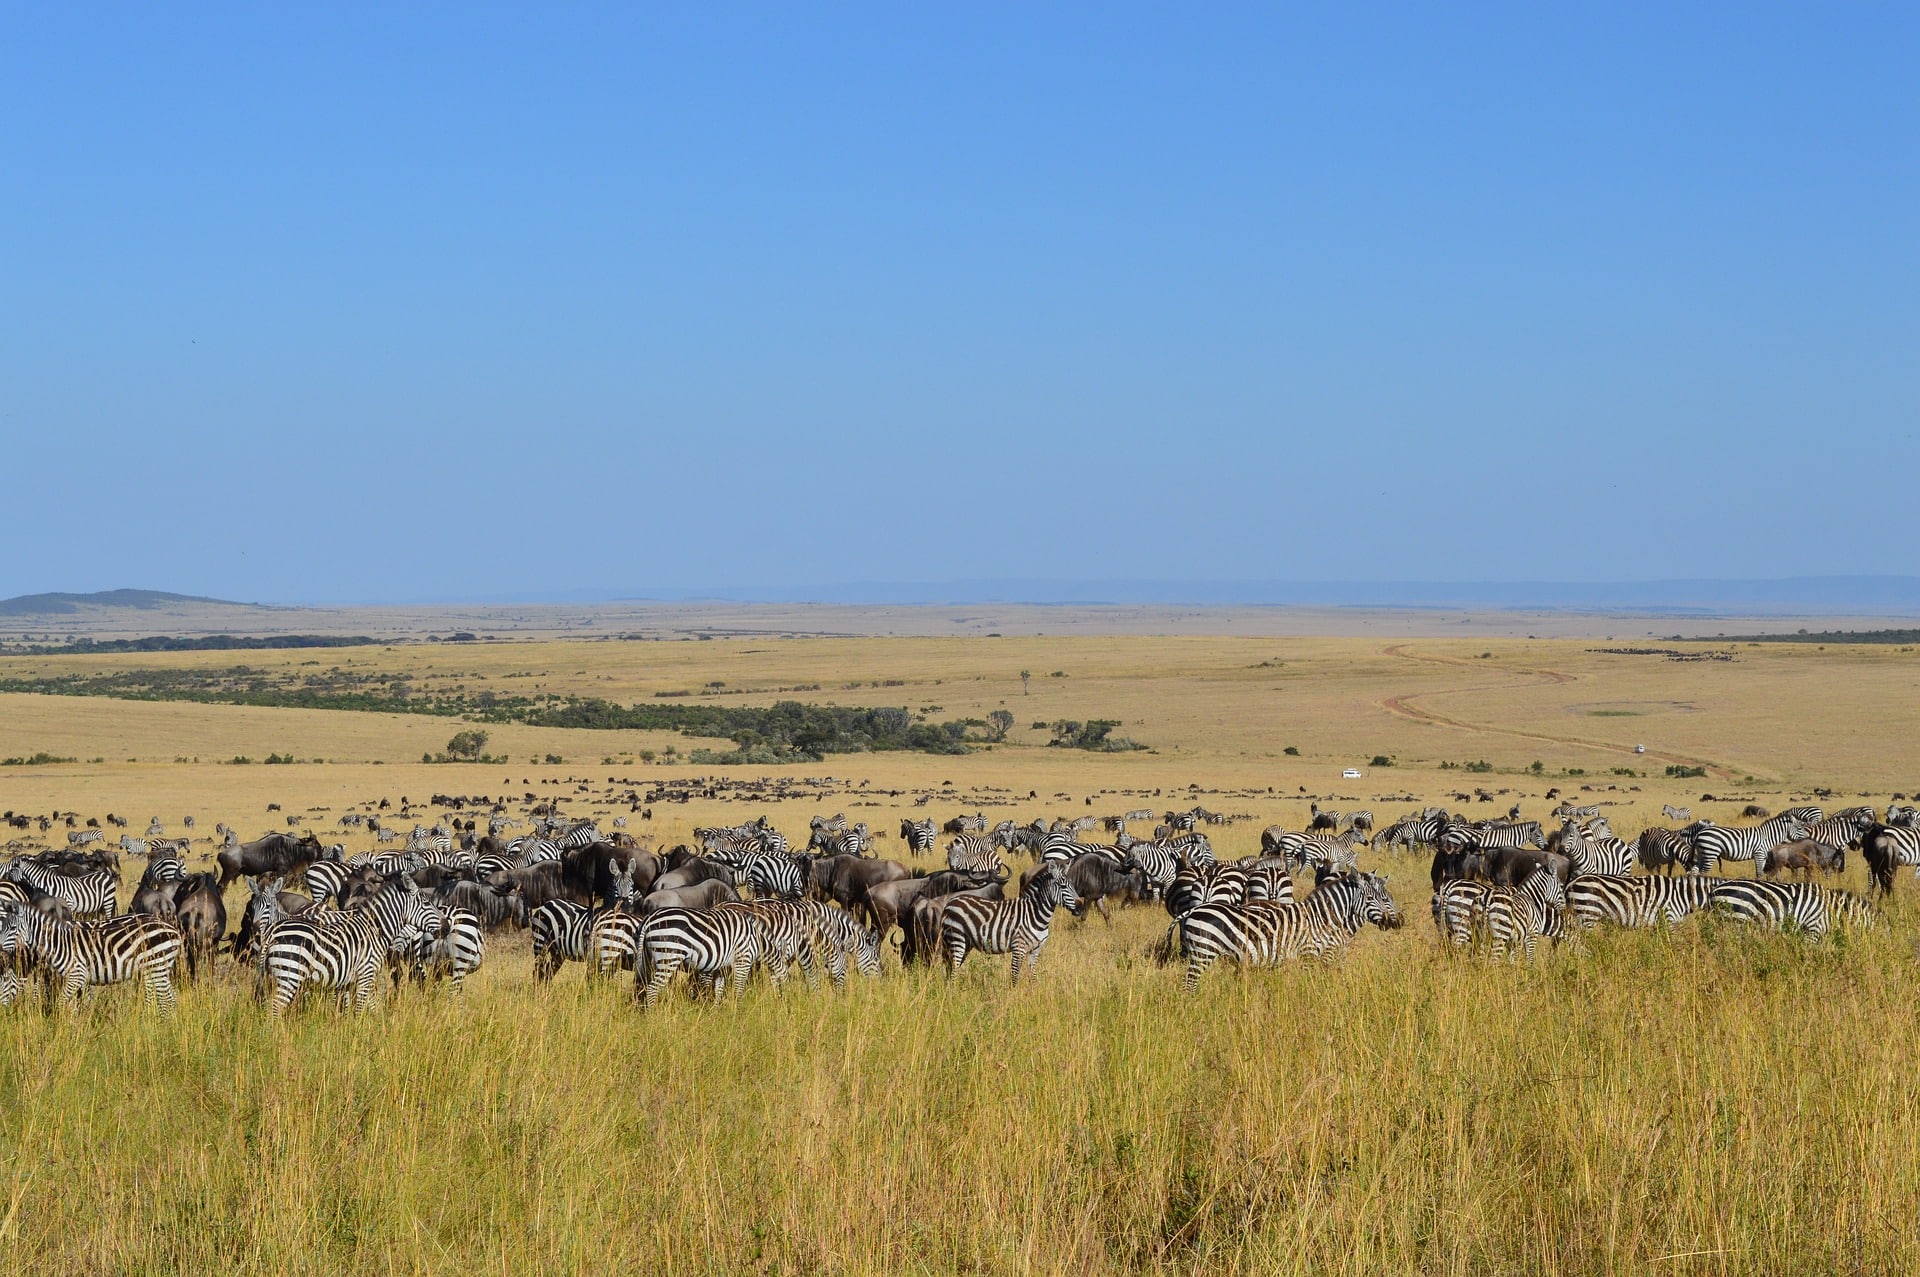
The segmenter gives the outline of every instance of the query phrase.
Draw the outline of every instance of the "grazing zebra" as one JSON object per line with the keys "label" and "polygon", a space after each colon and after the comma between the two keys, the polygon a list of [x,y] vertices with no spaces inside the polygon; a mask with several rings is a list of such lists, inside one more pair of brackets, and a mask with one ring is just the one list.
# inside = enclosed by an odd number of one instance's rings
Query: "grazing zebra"
{"label": "grazing zebra", "polygon": [[589,934],[597,912],[571,900],[555,899],[541,904],[530,913],[529,921],[534,959],[535,982],[546,983],[567,960],[582,961],[588,952]]}
{"label": "grazing zebra", "polygon": [[1568,801],[1563,803],[1550,814],[1554,818],[1579,820],[1590,819],[1601,814],[1599,805],[1577,806]]}
{"label": "grazing zebra", "polygon": [[1689,807],[1669,805],[1663,805],[1662,813],[1665,818],[1685,824],[1693,820]]}
{"label": "grazing zebra", "polygon": [[914,855],[929,855],[933,851],[937,835],[935,823],[930,818],[917,821],[902,819],[900,833],[907,846],[910,853]]}
{"label": "grazing zebra", "polygon": [[259,966],[273,986],[270,1008],[275,1016],[285,1012],[305,985],[339,989],[355,1010],[364,1010],[370,999],[378,971],[392,948],[410,946],[425,932],[444,924],[445,918],[408,879],[389,886],[369,897],[365,906],[354,911],[307,914],[281,920],[266,937]]}
{"label": "grazing zebra", "polygon": [[1816,941],[1835,926],[1843,923],[1869,929],[1874,923],[1873,910],[1867,902],[1849,892],[1802,882],[1784,882],[1740,879],[1724,880],[1714,886],[1710,895],[1711,906],[1739,920],[1769,926],[1779,930],[1800,929]]}
{"label": "grazing zebra", "polygon": [[1296,831],[1285,831],[1264,854],[1283,856],[1290,869],[1311,866],[1333,872],[1355,872],[1358,866],[1355,844],[1367,845],[1360,831],[1350,829],[1336,837]]}
{"label": "grazing zebra", "polygon": [[56,983],[61,1001],[74,1004],[86,987],[119,983],[140,977],[163,1015],[170,1016],[177,1005],[171,976],[184,951],[184,937],[173,922],[148,915],[130,915],[99,920],[68,922],[54,920],[34,908],[17,906],[5,910],[0,922],[0,952],[20,967],[41,973],[51,1001]]}
{"label": "grazing zebra", "polygon": [[434,904],[415,940],[403,945],[392,967],[392,977],[396,991],[404,974],[411,973],[416,983],[423,983],[429,978],[446,979],[455,992],[463,992],[464,980],[483,964],[485,951],[484,931],[479,915],[462,908],[445,908]]}
{"label": "grazing zebra", "polygon": [[1909,865],[1916,867],[1916,875],[1920,877],[1920,827],[1877,824],[1869,827],[1862,838],[1863,855],[1867,862],[1873,884],[1882,894],[1891,894],[1894,887],[1894,876],[1898,866]]}
{"label": "grazing zebra", "polygon": [[[717,997],[725,995],[729,973],[736,994],[742,991],[753,966],[761,959],[764,932],[761,920],[751,910],[735,908],[696,910],[667,908],[643,918],[637,941],[636,968],[636,995],[644,1007],[653,1007],[663,987],[684,967],[693,981],[690,990],[696,996],[702,983],[708,983]],[[777,986],[785,973],[770,971]]]}
{"label": "grazing zebra", "polygon": [[97,915],[112,918],[118,913],[117,878],[113,872],[103,869],[76,876],[66,875],[29,860],[17,859],[0,869],[0,878],[31,887],[60,901],[77,917]]}
{"label": "grazing zebra", "polygon": [[646,918],[623,909],[603,909],[592,912],[582,958],[591,979],[624,969],[633,969],[636,963],[640,931]]}
{"label": "grazing zebra", "polygon": [[1217,863],[1213,848],[1205,833],[1196,831],[1188,831],[1175,834],[1163,840],[1162,844],[1179,857],[1182,863],[1200,865],[1209,865]]}
{"label": "grazing zebra", "polygon": [[318,860],[308,866],[304,874],[304,882],[309,895],[317,906],[322,907],[332,904],[336,907],[344,907],[344,891],[349,878],[356,872],[343,861]]}
{"label": "grazing zebra", "polygon": [[880,959],[880,937],[877,931],[865,926],[845,911],[818,901],[795,902],[809,914],[813,927],[813,942],[834,987],[843,990],[847,982],[847,968],[849,955],[862,976],[877,978],[882,974]]}
{"label": "grazing zebra", "polygon": [[1163,897],[1182,867],[1182,861],[1174,852],[1163,844],[1142,842],[1127,848],[1124,864],[1130,868],[1139,868],[1145,875],[1151,894],[1157,897]]}
{"label": "grazing zebra", "polygon": [[1364,833],[1372,833],[1374,826],[1374,813],[1370,810],[1361,810],[1348,813],[1343,818],[1347,829],[1357,829]]}
{"label": "grazing zebra", "polygon": [[948,867],[957,872],[1004,879],[1010,875],[1010,871],[987,839],[976,835],[963,833],[954,836],[948,848],[947,859]]}
{"label": "grazing zebra", "polygon": [[[1573,874],[1624,877],[1629,874],[1636,857],[1635,848],[1608,833],[1596,833],[1569,819],[1562,827],[1562,849],[1571,862]],[[1596,820],[1595,825],[1605,829],[1604,822]]]}
{"label": "grazing zebra", "polygon": [[1729,880],[1695,875],[1677,877],[1574,877],[1566,887],[1567,899],[1578,927],[1589,930],[1602,923],[1629,929],[1651,928],[1663,923],[1676,924],[1690,914],[1708,907],[1714,887]]}
{"label": "grazing zebra", "polygon": [[79,847],[100,841],[104,838],[104,832],[97,828],[90,828],[67,833],[67,840],[70,847]]}
{"label": "grazing zebra", "polygon": [[1188,960],[1182,987],[1189,992],[1196,990],[1201,975],[1222,957],[1250,966],[1270,966],[1295,958],[1331,958],[1369,921],[1384,928],[1400,925],[1399,913],[1387,891],[1385,877],[1377,874],[1346,874],[1326,880],[1308,899],[1296,904],[1204,905],[1179,921],[1180,950]]}
{"label": "grazing zebra", "polygon": [[1445,824],[1443,817],[1437,814],[1423,814],[1403,817],[1383,830],[1375,840],[1375,845],[1390,849],[1401,846],[1410,852],[1422,846],[1435,844]]}
{"label": "grazing zebra", "polygon": [[941,917],[942,946],[950,978],[964,963],[970,952],[1011,953],[1011,979],[1017,984],[1023,968],[1031,972],[1048,938],[1053,914],[1058,908],[1073,910],[1079,906],[1079,897],[1065,874],[1049,864],[1036,873],[1014,901],[993,901],[971,896],[950,900]]}
{"label": "grazing zebra", "polygon": [[1689,864],[1691,857],[1691,837],[1686,831],[1653,826],[1642,831],[1637,842],[1637,854],[1642,867],[1649,872],[1661,870],[1670,875],[1676,865]]}
{"label": "grazing zebra", "polygon": [[1912,827],[1920,825],[1920,806],[1903,806],[1894,803],[1890,803],[1883,823],[1888,826],[1899,827]]}
{"label": "grazing zebra", "polygon": [[1692,846],[1691,871],[1711,875],[1722,860],[1754,862],[1756,875],[1767,854],[1782,843],[1805,837],[1808,823],[1791,810],[1754,827],[1730,827],[1700,823],[1689,827]]}
{"label": "grazing zebra", "polygon": [[1528,958],[1534,958],[1536,938],[1553,930],[1567,897],[1556,875],[1546,865],[1538,865],[1520,887],[1491,887],[1484,907],[1492,957],[1503,958],[1517,940]]}

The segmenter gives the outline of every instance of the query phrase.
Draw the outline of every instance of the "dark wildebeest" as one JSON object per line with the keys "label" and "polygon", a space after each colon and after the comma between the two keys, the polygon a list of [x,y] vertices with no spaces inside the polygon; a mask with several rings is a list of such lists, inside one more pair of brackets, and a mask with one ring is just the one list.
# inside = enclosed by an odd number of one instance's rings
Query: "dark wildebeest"
{"label": "dark wildebeest", "polygon": [[1524,883],[1536,866],[1544,866],[1557,877],[1563,888],[1570,878],[1572,867],[1570,858],[1563,854],[1530,848],[1482,849],[1482,876],[1493,885],[1515,887]]}
{"label": "dark wildebeest", "polygon": [[227,915],[220,887],[212,873],[195,873],[174,886],[175,919],[183,935],[189,978],[196,977],[200,959],[210,959],[217,949],[226,929]]}
{"label": "dark wildebeest", "polygon": [[809,868],[808,895],[814,899],[836,903],[855,916],[871,916],[867,904],[868,893],[874,886],[911,877],[913,870],[897,862],[844,854],[815,860]]}
{"label": "dark wildebeest", "polygon": [[434,893],[434,903],[442,908],[467,910],[477,916],[484,930],[493,931],[510,924],[524,928],[528,920],[524,899],[517,893],[503,895],[472,880],[458,880],[442,884]]}
{"label": "dark wildebeest", "polygon": [[221,850],[216,857],[221,873],[218,885],[222,887],[236,878],[266,875],[285,876],[300,870],[317,860],[340,859],[339,848],[323,848],[317,837],[310,832],[297,837],[283,833],[272,833],[254,841]]}
{"label": "dark wildebeest", "polygon": [[641,901],[638,912],[646,914],[669,908],[690,909],[705,909],[721,903],[739,900],[739,896],[729,882],[719,879],[706,879],[699,882],[678,888],[654,890]]}
{"label": "dark wildebeest", "polygon": [[870,926],[885,938],[895,924],[906,930],[913,901],[922,896],[939,896],[972,889],[986,884],[982,876],[951,870],[941,870],[927,875],[901,878],[875,884],[867,889],[864,901]]}
{"label": "dark wildebeest", "polygon": [[582,895],[605,906],[614,903],[614,881],[618,871],[634,864],[639,851],[602,841],[566,852],[560,860],[562,877],[570,892],[576,897]]}
{"label": "dark wildebeest", "polygon": [[[1107,896],[1130,894],[1137,899],[1145,899],[1149,889],[1144,870],[1138,866],[1124,869],[1104,855],[1088,853],[1076,856],[1065,865],[1064,874],[1079,898],[1079,904],[1071,911],[1074,917],[1083,921],[1090,909],[1097,909],[1105,922],[1111,925],[1111,915],[1104,901]],[[1043,869],[1023,870],[1018,889],[1024,891],[1030,879]]]}
{"label": "dark wildebeest", "polygon": [[560,861],[547,861],[531,867],[500,869],[489,875],[483,884],[502,896],[518,893],[522,899],[525,910],[529,912],[553,899],[566,899],[590,908],[594,902],[590,892],[576,889],[563,878]]}
{"label": "dark wildebeest", "polygon": [[133,914],[142,914],[171,919],[175,916],[176,909],[173,890],[174,883],[169,882],[157,885],[144,885],[137,888],[125,911]]}
{"label": "dark wildebeest", "polygon": [[1432,862],[1430,874],[1433,891],[1437,892],[1449,881],[1478,878],[1484,873],[1483,856],[1478,849],[1469,847],[1456,850],[1437,849]]}
{"label": "dark wildebeest", "polygon": [[1814,839],[1806,838],[1782,843],[1766,854],[1760,876],[1771,877],[1784,873],[1793,873],[1805,880],[1816,870],[1826,873],[1839,873],[1844,871],[1845,851]]}
{"label": "dark wildebeest", "polygon": [[700,857],[690,857],[678,867],[663,873],[654,881],[653,890],[657,892],[684,889],[708,880],[724,882],[730,886],[734,884],[734,873],[730,868]]}

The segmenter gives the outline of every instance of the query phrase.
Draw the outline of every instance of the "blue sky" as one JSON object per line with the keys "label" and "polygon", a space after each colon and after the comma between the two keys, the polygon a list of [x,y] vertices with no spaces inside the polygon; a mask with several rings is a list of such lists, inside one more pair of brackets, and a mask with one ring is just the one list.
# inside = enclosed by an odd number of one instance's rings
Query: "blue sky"
{"label": "blue sky", "polygon": [[0,424],[10,481],[0,593],[134,586],[273,601],[510,598],[578,591],[948,580],[1604,580],[1915,572],[1920,446],[1920,10],[1891,7],[1441,6],[1228,9],[875,6],[871,8],[16,7],[0,43]]}

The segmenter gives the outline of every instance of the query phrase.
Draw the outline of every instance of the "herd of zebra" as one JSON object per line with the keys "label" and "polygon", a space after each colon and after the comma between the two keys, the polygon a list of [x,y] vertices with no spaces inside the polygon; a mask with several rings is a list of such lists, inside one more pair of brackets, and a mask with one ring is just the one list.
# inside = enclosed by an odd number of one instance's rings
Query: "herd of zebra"
{"label": "herd of zebra", "polygon": [[[512,926],[531,932],[535,982],[544,985],[570,960],[598,979],[631,970],[636,1000],[649,1007],[682,971],[693,993],[738,991],[758,968],[779,988],[797,964],[809,984],[882,974],[882,947],[891,939],[903,964],[938,962],[956,972],[973,952],[1010,955],[1013,980],[1034,968],[1058,911],[1109,916],[1108,902],[1163,905],[1171,923],[1154,956],[1185,961],[1188,989],[1219,960],[1254,966],[1335,956],[1367,924],[1390,929],[1404,922],[1383,875],[1360,870],[1358,848],[1431,853],[1432,919],[1444,943],[1504,955],[1603,924],[1647,928],[1705,910],[1819,936],[1837,924],[1871,925],[1866,901],[1809,880],[1860,850],[1878,889],[1891,892],[1898,865],[1920,866],[1920,808],[1792,809],[1751,826],[1722,826],[1667,807],[1678,827],[1645,829],[1634,844],[1618,838],[1597,808],[1561,805],[1553,834],[1532,820],[1469,821],[1430,807],[1375,832],[1372,813],[1313,811],[1307,829],[1265,828],[1258,851],[1228,862],[1216,858],[1201,810],[1168,813],[1147,839],[1128,834],[1127,822],[1158,819],[1152,811],[1070,821],[902,820],[898,834],[914,856],[945,856],[946,869],[929,871],[877,856],[874,830],[816,815],[800,852],[764,818],[735,827],[695,828],[693,842],[658,853],[621,831],[544,816],[523,836],[497,818],[484,834],[416,826],[402,847],[350,855],[310,833],[271,833],[246,844],[222,824],[215,872],[189,872],[186,839],[122,835],[117,848],[92,835],[0,865],[0,1006],[16,1002],[25,976],[39,975],[48,999],[76,1000],[87,987],[138,980],[164,1012],[174,1009],[176,970],[194,977],[221,951],[252,971],[258,996],[278,1015],[306,989],[336,990],[345,1004],[365,1008],[381,976],[461,985],[485,960],[488,933]],[[146,861],[126,912],[119,909],[121,855]],[[231,937],[222,890],[239,879],[251,888]],[[1716,876],[1724,863],[1753,863],[1753,879]],[[1015,885],[1008,856],[1031,859]]]}

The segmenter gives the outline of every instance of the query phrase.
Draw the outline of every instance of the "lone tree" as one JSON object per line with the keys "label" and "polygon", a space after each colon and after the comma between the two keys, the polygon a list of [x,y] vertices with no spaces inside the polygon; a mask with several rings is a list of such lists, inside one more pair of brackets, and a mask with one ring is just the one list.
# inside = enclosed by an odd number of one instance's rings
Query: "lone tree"
{"label": "lone tree", "polygon": [[988,716],[992,731],[994,741],[1001,741],[1005,739],[1015,720],[1014,716],[1010,711],[1003,709],[995,709]]}
{"label": "lone tree", "polygon": [[480,757],[489,739],[489,735],[486,731],[464,730],[455,734],[447,743],[446,753],[451,757],[465,761],[475,761]]}
{"label": "lone tree", "polygon": [[1031,676],[1031,671],[1023,669],[1020,673],[1020,678],[1023,688],[1023,695],[1030,694],[1028,690],[1028,686]]}

